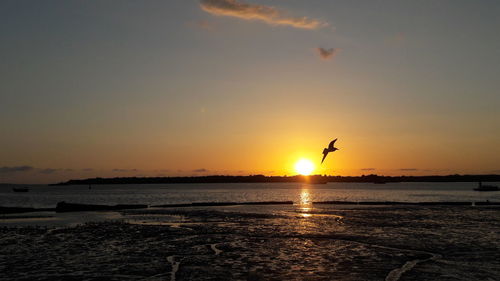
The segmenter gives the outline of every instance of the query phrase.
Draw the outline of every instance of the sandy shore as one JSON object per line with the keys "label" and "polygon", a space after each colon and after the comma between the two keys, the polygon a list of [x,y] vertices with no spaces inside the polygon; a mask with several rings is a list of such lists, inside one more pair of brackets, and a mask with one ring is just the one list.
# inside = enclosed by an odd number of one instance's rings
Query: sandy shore
{"label": "sandy shore", "polygon": [[120,220],[84,224],[71,227],[47,228],[25,227],[4,227],[0,229],[0,280],[393,280],[496,280],[500,274],[500,207],[414,207],[359,207],[337,206],[245,206],[247,207],[163,209],[132,210],[123,212]]}

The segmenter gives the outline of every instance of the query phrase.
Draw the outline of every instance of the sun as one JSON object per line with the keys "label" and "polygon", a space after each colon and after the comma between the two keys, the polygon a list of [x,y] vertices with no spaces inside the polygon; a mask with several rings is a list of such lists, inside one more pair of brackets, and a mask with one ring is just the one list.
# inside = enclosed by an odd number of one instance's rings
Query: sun
{"label": "sun", "polygon": [[295,168],[296,172],[302,175],[309,175],[314,171],[315,167],[313,163],[309,160],[305,159],[302,159],[297,162],[296,161]]}

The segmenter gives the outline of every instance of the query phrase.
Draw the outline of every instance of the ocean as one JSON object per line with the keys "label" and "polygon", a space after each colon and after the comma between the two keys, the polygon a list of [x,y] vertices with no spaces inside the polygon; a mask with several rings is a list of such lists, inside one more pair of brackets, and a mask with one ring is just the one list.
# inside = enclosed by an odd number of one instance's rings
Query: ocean
{"label": "ocean", "polygon": [[[316,185],[304,183],[228,183],[206,184],[154,184],[132,185],[93,185],[91,189],[86,186],[59,186],[31,185],[29,192],[24,193],[12,192],[12,185],[0,185],[0,206],[18,207],[51,208],[55,207],[58,202],[63,201],[74,203],[95,204],[144,204],[148,205],[177,204],[203,202],[250,202],[273,201],[292,201],[296,204],[304,204],[320,201],[390,201],[413,202],[434,202],[457,201],[477,202],[482,201],[500,202],[500,192],[482,192],[472,191],[478,184],[465,182],[455,183],[443,183],[413,182],[411,183],[392,183],[382,184],[360,183],[331,183]],[[499,186],[500,183],[492,183]]]}

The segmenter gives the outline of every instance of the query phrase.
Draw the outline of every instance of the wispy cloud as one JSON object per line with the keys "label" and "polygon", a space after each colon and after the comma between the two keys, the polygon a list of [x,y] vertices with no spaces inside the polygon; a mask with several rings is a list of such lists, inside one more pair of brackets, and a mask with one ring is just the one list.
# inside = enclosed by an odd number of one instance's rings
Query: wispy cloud
{"label": "wispy cloud", "polygon": [[393,46],[398,47],[403,46],[406,40],[406,34],[403,32],[399,32],[389,37],[386,41],[388,44]]}
{"label": "wispy cloud", "polygon": [[405,33],[401,32],[399,32],[395,34],[394,38],[393,38],[396,43],[400,44],[404,42],[406,38],[406,37]]}
{"label": "wispy cloud", "polygon": [[40,169],[39,172],[43,174],[52,174],[58,171],[58,169],[48,168],[44,168],[46,169]]}
{"label": "wispy cloud", "polygon": [[25,166],[4,167],[0,167],[0,173],[7,173],[24,172],[28,172],[33,171],[42,174],[52,174],[58,172],[72,172],[75,170],[68,168],[61,169],[55,168],[37,168],[30,166],[25,165]]}
{"label": "wispy cloud", "polygon": [[341,49],[337,48],[332,48],[328,49],[322,48],[316,48],[316,50],[318,54],[321,58],[325,60],[329,60],[335,57]]}
{"label": "wispy cloud", "polygon": [[275,7],[262,5],[250,4],[235,0],[201,0],[200,3],[202,9],[207,12],[219,16],[229,16],[247,20],[259,20],[272,25],[284,25],[304,29],[316,29],[328,25],[328,24],[319,20],[306,17],[294,17],[290,16],[284,11],[276,9]]}
{"label": "wispy cloud", "polygon": [[6,173],[21,172],[25,172],[29,171],[34,170],[34,168],[30,166],[11,166],[13,167],[3,166],[5,167],[0,167],[0,173]]}
{"label": "wispy cloud", "polygon": [[189,22],[188,24],[190,27],[202,29],[208,31],[214,31],[216,26],[215,25],[214,23],[204,20],[199,20],[201,21],[197,21]]}
{"label": "wispy cloud", "polygon": [[361,171],[373,171],[377,169],[374,168],[362,168]]}
{"label": "wispy cloud", "polygon": [[417,171],[420,169],[412,168],[402,168],[398,170],[402,171]]}
{"label": "wispy cloud", "polygon": [[208,172],[208,170],[203,168],[199,168],[201,169],[197,169],[193,170],[193,172],[198,173]]}
{"label": "wispy cloud", "polygon": [[139,170],[137,169],[124,169],[116,168],[111,171],[116,172],[136,172]]}

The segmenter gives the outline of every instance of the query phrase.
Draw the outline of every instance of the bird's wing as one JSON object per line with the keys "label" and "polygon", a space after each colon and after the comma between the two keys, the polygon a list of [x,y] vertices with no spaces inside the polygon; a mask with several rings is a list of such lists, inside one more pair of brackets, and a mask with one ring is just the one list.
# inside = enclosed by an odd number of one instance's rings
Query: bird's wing
{"label": "bird's wing", "polygon": [[333,139],[332,143],[331,141],[328,147],[329,150],[330,148],[330,150],[334,148],[334,145],[337,140],[336,138],[334,141]]}
{"label": "bird's wing", "polygon": [[328,154],[327,150],[326,152],[323,152],[323,156],[324,155],[322,159],[321,164],[322,164]]}

